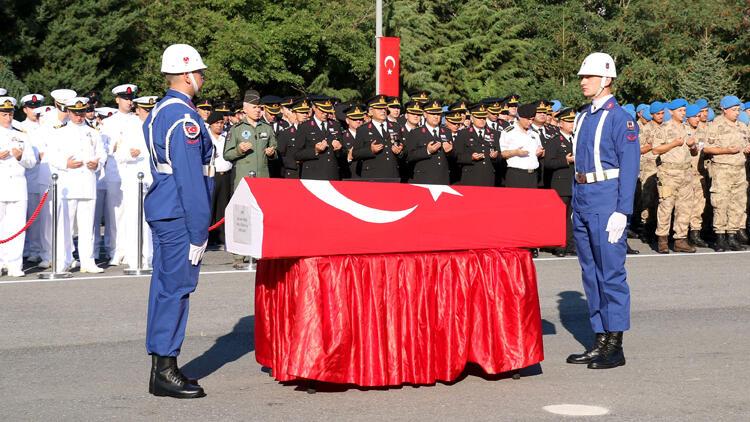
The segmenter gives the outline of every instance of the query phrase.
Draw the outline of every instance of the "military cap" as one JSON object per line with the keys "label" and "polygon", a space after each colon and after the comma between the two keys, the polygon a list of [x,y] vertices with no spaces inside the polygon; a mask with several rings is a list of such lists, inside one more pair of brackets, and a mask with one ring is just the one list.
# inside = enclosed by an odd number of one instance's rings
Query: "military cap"
{"label": "military cap", "polygon": [[675,110],[682,107],[687,107],[688,104],[686,100],[682,98],[677,98],[679,99],[675,99],[668,104],[668,106],[670,110]]}
{"label": "military cap", "polygon": [[295,98],[294,96],[287,96],[282,98],[281,99],[280,106],[289,108],[288,107],[294,102]]}
{"label": "military cap", "polygon": [[292,102],[289,107],[293,112],[300,113],[308,113],[310,110],[310,104],[306,97],[299,97],[298,98],[294,98]]}
{"label": "military cap", "polygon": [[424,113],[425,112],[429,114],[442,114],[443,110],[443,106],[441,101],[439,100],[431,100],[423,106]]}
{"label": "military cap", "polygon": [[386,97],[382,95],[377,95],[370,98],[366,101],[368,107],[376,109],[384,109],[388,107],[388,103]]}
{"label": "military cap", "polygon": [[352,120],[363,120],[365,116],[364,107],[358,104],[353,104],[355,105],[351,105],[344,110],[346,117]]}
{"label": "military cap", "polygon": [[243,102],[255,105],[260,105],[260,95],[258,91],[253,89],[250,89],[245,91],[243,99]]}
{"label": "military cap", "polygon": [[696,116],[700,113],[701,109],[699,105],[697,104],[689,104],[686,108],[686,118],[694,117]]}
{"label": "military cap", "polygon": [[88,108],[89,98],[85,97],[73,97],[75,98],[68,99],[65,103],[65,108],[70,111],[74,113],[85,113]]}
{"label": "military cap", "polygon": [[494,115],[499,115],[502,110],[502,106],[503,98],[490,97],[492,98],[486,98],[481,100],[480,102],[485,105],[488,112]]}
{"label": "military cap", "polygon": [[213,110],[213,106],[212,102],[208,99],[203,99],[198,101],[196,104],[196,107],[203,110],[207,110],[208,111]]}
{"label": "military cap", "polygon": [[459,124],[463,122],[465,118],[465,114],[462,112],[457,112],[449,111],[449,114],[445,117],[446,121],[451,122],[449,123]]}
{"label": "military cap", "polygon": [[214,111],[221,113],[229,113],[231,110],[231,105],[229,101],[225,100],[220,100],[216,102],[216,107],[215,105]]}
{"label": "military cap", "polygon": [[482,119],[486,118],[488,114],[488,108],[486,104],[480,101],[480,102],[473,104],[469,108],[472,117]]}
{"label": "military cap", "polygon": [[709,105],[707,100],[702,98],[700,99],[699,99],[694,103],[697,105],[702,109],[700,110],[707,109]]}
{"label": "military cap", "polygon": [[720,102],[720,106],[722,109],[726,109],[731,108],[735,106],[739,106],[742,104],[740,100],[737,96],[729,95],[731,96],[726,96],[721,99]]}
{"label": "military cap", "polygon": [[430,101],[429,95],[430,95],[428,91],[424,90],[421,90],[410,93],[410,96],[411,100],[419,103],[423,105],[428,102]]}
{"label": "military cap", "polygon": [[149,109],[153,108],[156,104],[158,100],[158,96],[143,96],[134,99],[133,101],[136,106],[145,109]]}
{"label": "military cap", "polygon": [[232,105],[232,109],[234,114],[244,113],[243,106],[243,102],[241,101],[236,101],[231,104]]}
{"label": "military cap", "polygon": [[531,103],[523,104],[518,106],[517,113],[519,117],[529,119],[534,118],[537,112],[538,108],[538,102],[533,102]]}
{"label": "military cap", "polygon": [[546,100],[540,100],[536,103],[537,105],[536,113],[547,113],[547,109],[548,103]]}
{"label": "military cap", "polygon": [[221,112],[217,110],[211,112],[206,120],[207,124],[210,125],[219,121],[223,121],[224,116],[222,112]]}
{"label": "military cap", "polygon": [[405,106],[406,112],[410,114],[421,115],[422,115],[424,110],[423,110],[421,105],[419,102],[415,101],[410,101],[405,104]]}
{"label": "military cap", "polygon": [[48,113],[56,109],[52,106],[46,105],[48,106],[43,106],[37,107],[33,110],[36,115],[40,115]]}
{"label": "military cap", "polygon": [[557,113],[564,108],[562,104],[559,100],[552,100],[551,105],[551,109],[552,113]]}
{"label": "military cap", "polygon": [[95,111],[98,116],[102,118],[106,118],[111,116],[117,113],[118,111],[117,109],[110,107],[97,107],[99,108],[95,108]]}
{"label": "military cap", "polygon": [[520,95],[516,94],[511,94],[506,97],[506,100],[509,107],[518,107],[519,105]]}
{"label": "military cap", "polygon": [[7,96],[3,96],[5,97],[0,97],[0,112],[12,112],[15,110],[16,100],[15,98]]}
{"label": "military cap", "polygon": [[21,98],[20,103],[25,107],[29,107],[34,108],[39,107],[44,103],[45,97],[40,94],[28,94]]}
{"label": "military cap", "polygon": [[270,114],[275,115],[279,114],[282,100],[280,97],[273,95],[266,95],[260,99],[260,104],[264,106],[265,110]]}
{"label": "military cap", "polygon": [[649,109],[650,114],[653,114],[658,113],[664,110],[665,106],[665,104],[659,101],[654,101],[656,102],[651,103]]}
{"label": "military cap", "polygon": [[398,97],[392,96],[391,97],[387,97],[387,103],[389,108],[401,108],[401,104]]}
{"label": "military cap", "polygon": [[111,90],[112,94],[120,98],[131,100],[133,99],[138,90],[137,86],[133,84],[123,84],[115,87]]}
{"label": "military cap", "polygon": [[0,88],[0,96],[5,96],[7,94],[7,90],[4,88]]}
{"label": "military cap", "polygon": [[335,113],[334,114],[335,118],[340,121],[344,121],[346,120],[346,116],[345,112],[348,108],[354,104],[353,102],[347,102],[345,103],[340,103],[335,105],[334,108]]}
{"label": "military cap", "polygon": [[457,101],[459,102],[455,102],[448,106],[448,112],[452,114],[453,113],[463,112],[464,113],[468,111],[468,108],[465,101]]}
{"label": "military cap", "polygon": [[58,109],[65,112],[65,102],[70,99],[76,97],[77,95],[76,91],[69,89],[55,89],[50,94],[52,98],[53,98]]}
{"label": "military cap", "polygon": [[636,108],[636,113],[641,113],[645,110],[649,108],[649,105],[641,103]]}
{"label": "military cap", "polygon": [[567,122],[572,122],[575,120],[576,112],[574,108],[570,107],[567,107],[560,110],[557,117],[560,121]]}
{"label": "military cap", "polygon": [[317,107],[317,108],[326,113],[334,113],[333,104],[332,100],[330,97],[323,95],[310,95],[309,99],[313,106]]}

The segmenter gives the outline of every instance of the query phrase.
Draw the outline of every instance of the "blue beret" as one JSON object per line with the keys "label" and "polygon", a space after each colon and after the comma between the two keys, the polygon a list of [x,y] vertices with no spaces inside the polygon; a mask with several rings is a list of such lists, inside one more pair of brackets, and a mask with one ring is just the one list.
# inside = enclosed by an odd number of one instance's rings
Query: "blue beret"
{"label": "blue beret", "polygon": [[702,109],[704,109],[708,108],[708,102],[706,99],[700,98],[702,99],[699,99],[694,103]]}
{"label": "blue beret", "polygon": [[686,100],[681,98],[677,99],[675,99],[669,103],[669,108],[670,110],[674,110],[681,107],[686,107],[688,104]]}
{"label": "blue beret", "polygon": [[746,110],[750,109],[750,102],[747,102],[742,105],[742,110]]}
{"label": "blue beret", "polygon": [[[666,122],[671,120],[672,118],[672,117],[671,113],[669,113],[665,112],[664,115],[663,121]],[[666,109],[667,104],[664,104],[664,105]]]}
{"label": "blue beret", "polygon": [[734,96],[726,96],[721,99],[720,104],[721,109],[725,109],[740,105],[742,103],[741,102],[738,97]]}
{"label": "blue beret", "polygon": [[642,117],[648,121],[650,121],[652,120],[652,116],[651,115],[648,107],[644,109],[641,115]]}
{"label": "blue beret", "polygon": [[746,125],[750,124],[750,115],[749,117],[747,113],[740,113],[739,117],[738,115],[738,120]]}
{"label": "blue beret", "polygon": [[654,101],[656,102],[651,103],[649,110],[651,114],[657,113],[663,111],[665,106],[664,104],[658,101]]}
{"label": "blue beret", "polygon": [[552,100],[552,112],[556,113],[562,109],[562,103],[558,100]]}
{"label": "blue beret", "polygon": [[629,103],[624,105],[623,104],[622,108],[629,112],[632,111],[634,112],[635,110],[635,106],[632,104]]}
{"label": "blue beret", "polygon": [[716,115],[713,109],[713,108],[708,107],[708,112],[707,121],[711,122],[712,121],[713,121]]}
{"label": "blue beret", "polygon": [[645,104],[639,104],[636,109],[636,112],[640,113],[641,112],[648,109],[649,107],[649,105]]}
{"label": "blue beret", "polygon": [[688,118],[697,116],[700,113],[701,109],[699,105],[695,104],[691,104],[687,106],[686,111],[686,117]]}

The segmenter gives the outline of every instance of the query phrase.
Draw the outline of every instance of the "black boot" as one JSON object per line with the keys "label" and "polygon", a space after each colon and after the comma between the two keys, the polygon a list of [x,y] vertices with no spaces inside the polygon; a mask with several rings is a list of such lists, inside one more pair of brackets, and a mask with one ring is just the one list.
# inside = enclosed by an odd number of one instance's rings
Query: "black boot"
{"label": "black boot", "polygon": [[727,239],[726,234],[722,233],[718,233],[716,241],[714,246],[714,250],[717,252],[723,252],[729,249],[729,247],[727,243]]}
{"label": "black boot", "polygon": [[604,333],[597,333],[596,338],[594,344],[591,349],[586,350],[583,354],[570,354],[566,360],[567,363],[576,364],[586,364],[590,362],[600,355],[601,349],[605,346],[607,335]]}
{"label": "black boot", "polygon": [[737,239],[736,234],[733,232],[729,233],[728,232],[726,236],[727,238],[727,244],[730,250],[735,251],[741,251],[745,250],[744,246],[739,243]]}
{"label": "black boot", "polygon": [[694,246],[703,248],[708,247],[708,244],[701,238],[700,234],[700,230],[693,230],[689,231],[689,240]]}
{"label": "black boot", "polygon": [[200,398],[206,395],[202,387],[192,383],[183,375],[177,366],[176,357],[168,357],[152,355],[152,364],[151,375],[149,383],[149,393],[158,396],[165,396],[177,398]]}
{"label": "black boot", "polygon": [[737,231],[736,236],[737,240],[740,245],[747,245],[749,242],[748,234],[747,233],[744,229],[741,229]]}
{"label": "black boot", "polygon": [[626,254],[631,255],[636,255],[640,253],[640,251],[636,250],[631,248],[628,242],[626,240],[626,248],[627,246]]}
{"label": "black boot", "polygon": [[600,350],[600,355],[590,362],[587,367],[590,369],[608,369],[622,366],[626,363],[622,346],[623,332],[608,332],[604,347]]}

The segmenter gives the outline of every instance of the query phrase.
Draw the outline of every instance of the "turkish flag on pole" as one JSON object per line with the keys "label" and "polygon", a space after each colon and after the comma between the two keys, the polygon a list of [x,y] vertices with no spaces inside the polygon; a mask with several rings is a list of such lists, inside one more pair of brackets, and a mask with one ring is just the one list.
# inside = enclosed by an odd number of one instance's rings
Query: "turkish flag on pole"
{"label": "turkish flag on pole", "polygon": [[376,40],[376,72],[377,76],[376,83],[376,95],[394,96],[399,97],[400,53],[400,38],[396,37],[378,37]]}
{"label": "turkish flag on pole", "polygon": [[334,182],[314,180],[256,178],[246,178],[239,185],[226,209],[226,243],[228,251],[257,258],[307,257],[314,256],[455,250],[514,247],[562,246],[565,242],[565,207],[555,191],[546,189],[520,189],[343,181]]}

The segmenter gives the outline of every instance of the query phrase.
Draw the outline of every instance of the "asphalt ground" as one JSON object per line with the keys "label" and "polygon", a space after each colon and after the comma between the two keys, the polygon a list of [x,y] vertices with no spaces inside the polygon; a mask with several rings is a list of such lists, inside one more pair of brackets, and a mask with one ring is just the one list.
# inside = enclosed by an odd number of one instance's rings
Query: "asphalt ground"
{"label": "asphalt ground", "polygon": [[[564,363],[566,357],[591,340],[576,258],[556,258],[544,253],[536,260],[544,332],[545,362],[524,371],[520,381],[504,376],[489,377],[471,366],[456,383],[382,389],[324,386],[314,396],[298,385],[277,383],[256,364],[253,349],[253,273],[232,271],[231,256],[223,252],[208,252],[197,292],[192,297],[187,336],[179,361],[186,373],[200,378],[208,396],[198,401],[151,397],[146,391],[150,360],[143,347],[149,277],[126,277],[119,266],[95,276],[76,274],[72,280],[40,281],[32,274],[22,279],[0,278],[0,419],[6,421],[29,420],[204,420],[559,420],[563,419],[747,421],[750,414],[750,252],[716,254],[704,248],[697,254],[658,255],[636,240],[630,244],[643,252],[627,260],[632,296],[632,330],[625,334],[626,366],[602,372]],[[562,404],[592,406],[596,408],[566,407],[565,412],[606,413],[602,416],[564,416],[548,412],[544,407]]]}

